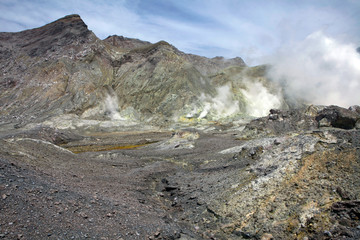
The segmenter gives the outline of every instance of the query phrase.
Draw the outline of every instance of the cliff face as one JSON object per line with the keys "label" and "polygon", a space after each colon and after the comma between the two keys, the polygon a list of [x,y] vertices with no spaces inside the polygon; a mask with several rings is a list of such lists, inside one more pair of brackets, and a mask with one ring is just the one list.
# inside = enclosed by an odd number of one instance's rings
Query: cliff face
{"label": "cliff face", "polygon": [[[218,110],[212,109],[214,104],[211,99],[220,94],[217,88],[225,85],[229,85],[228,98],[236,105],[240,105],[237,111],[231,112],[246,114],[246,97],[240,89],[246,90],[246,82],[241,80],[244,76],[251,81],[267,82],[263,75],[259,77],[247,76],[244,72],[249,69],[240,57],[227,60],[220,57],[210,59],[181,52],[173,46],[163,41],[153,44],[144,41],[117,36],[111,36],[104,40],[100,40],[90,31],[78,15],[70,15],[42,27],[15,33],[0,33],[0,55],[2,75],[0,79],[1,92],[0,97],[1,106],[0,111],[4,122],[16,117],[22,124],[34,119],[41,121],[48,117],[64,114],[75,114],[82,117],[95,119],[104,118],[109,110],[105,102],[110,95],[118,113],[123,116],[132,115],[143,121],[150,121],[154,124],[176,120],[185,116],[199,117],[214,116]],[[226,70],[233,67],[237,70]],[[283,101],[282,106],[287,106]]]}
{"label": "cliff face", "polygon": [[86,107],[92,104],[95,99],[94,90],[97,85],[102,84],[103,76],[98,72],[101,67],[105,68],[110,62],[103,58],[95,64],[97,69],[90,69],[94,67],[89,62],[96,57],[96,53],[104,46],[101,42],[87,27],[78,15],[71,15],[39,28],[16,33],[0,33],[1,55],[1,69],[3,73],[1,80],[1,114],[21,118],[25,121],[32,117],[43,118],[47,115],[60,114],[66,112],[79,110],[80,106]]}

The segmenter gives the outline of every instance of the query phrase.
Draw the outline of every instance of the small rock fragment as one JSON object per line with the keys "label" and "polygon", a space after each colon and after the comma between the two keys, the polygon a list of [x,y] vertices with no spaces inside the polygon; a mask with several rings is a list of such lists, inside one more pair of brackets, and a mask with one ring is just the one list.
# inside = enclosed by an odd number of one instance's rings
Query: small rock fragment
{"label": "small rock fragment", "polygon": [[274,239],[272,234],[268,233],[266,233],[262,235],[261,240],[273,240]]}
{"label": "small rock fragment", "polygon": [[332,236],[331,232],[326,230],[325,232],[324,230],[324,235],[329,237],[333,237]]}
{"label": "small rock fragment", "polygon": [[319,127],[330,127],[331,126],[331,122],[326,118],[322,118],[319,122]]}

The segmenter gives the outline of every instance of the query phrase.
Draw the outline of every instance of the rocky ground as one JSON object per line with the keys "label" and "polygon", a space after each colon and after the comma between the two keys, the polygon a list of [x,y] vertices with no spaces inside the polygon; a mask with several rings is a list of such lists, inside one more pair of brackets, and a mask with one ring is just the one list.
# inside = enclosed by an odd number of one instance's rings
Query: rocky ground
{"label": "rocky ground", "polygon": [[42,126],[3,130],[0,135],[0,196],[0,238],[8,239],[241,239],[360,239],[360,161],[359,157],[360,145],[359,117],[358,108],[350,110],[334,107],[311,107],[288,111],[273,110],[269,116],[254,120],[245,126],[212,124],[205,126],[181,127],[177,129],[109,132],[90,132],[56,129]]}

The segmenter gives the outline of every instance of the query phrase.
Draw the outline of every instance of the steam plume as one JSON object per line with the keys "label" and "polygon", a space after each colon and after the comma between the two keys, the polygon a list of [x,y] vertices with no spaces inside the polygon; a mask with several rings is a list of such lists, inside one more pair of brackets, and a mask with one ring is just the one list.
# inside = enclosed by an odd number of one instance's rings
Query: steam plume
{"label": "steam plume", "polygon": [[197,119],[201,119],[210,116],[215,119],[219,119],[225,117],[227,117],[236,113],[239,111],[239,107],[238,102],[234,100],[234,97],[232,92],[230,86],[226,85],[222,86],[217,88],[217,95],[213,98],[207,95],[203,94],[200,97],[200,102],[201,100],[203,106],[201,111]]}
{"label": "steam plume", "polygon": [[342,43],[325,35],[321,32],[315,32],[307,37],[305,40],[290,47],[286,47],[280,50],[275,57],[270,60],[274,66],[269,74],[270,78],[285,83],[287,94],[296,98],[303,98],[307,103],[325,105],[337,105],[347,107],[351,105],[360,104],[360,96],[359,92],[360,86],[360,55],[356,50],[356,45]]}
{"label": "steam plume", "polygon": [[108,115],[110,116],[111,120],[123,120],[125,119],[121,117],[119,112],[118,99],[116,95],[114,94],[112,95],[108,94],[105,99],[104,104],[104,106]]}
{"label": "steam plume", "polygon": [[255,117],[259,117],[266,116],[272,108],[276,109],[277,108],[281,108],[282,102],[283,97],[281,92],[271,93],[268,88],[266,88],[261,82],[246,80],[246,89],[240,89],[245,99],[246,103],[246,113],[251,116]]}

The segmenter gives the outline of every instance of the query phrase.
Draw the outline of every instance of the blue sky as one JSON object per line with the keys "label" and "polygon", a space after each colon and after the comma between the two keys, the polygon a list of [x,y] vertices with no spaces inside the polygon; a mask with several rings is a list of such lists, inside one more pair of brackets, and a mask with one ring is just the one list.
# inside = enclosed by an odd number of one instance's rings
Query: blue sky
{"label": "blue sky", "polygon": [[360,0],[232,0],[109,0],[105,1],[95,0],[0,0],[0,31],[8,31],[13,32],[41,26],[69,14],[75,13],[79,14],[91,30],[101,39],[113,34],[154,42],[165,40],[184,52],[210,57],[219,56],[231,57],[240,56],[250,65],[258,64],[283,46],[290,46],[293,42],[301,41],[314,32],[321,31],[328,36],[343,42],[348,42],[360,47]]}

